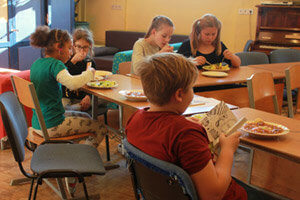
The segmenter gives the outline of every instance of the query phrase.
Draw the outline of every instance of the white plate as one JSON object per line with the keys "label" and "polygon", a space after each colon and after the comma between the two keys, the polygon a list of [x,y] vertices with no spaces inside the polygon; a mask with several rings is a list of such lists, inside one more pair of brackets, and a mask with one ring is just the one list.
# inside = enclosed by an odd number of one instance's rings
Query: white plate
{"label": "white plate", "polygon": [[214,71],[207,71],[200,73],[204,76],[213,77],[224,77],[228,76],[228,74],[224,72]]}
{"label": "white plate", "polygon": [[112,72],[108,71],[100,70],[96,70],[95,73],[95,77],[97,77],[101,76],[101,77],[105,78],[110,75],[112,75]]}
{"label": "white plate", "polygon": [[118,92],[120,93],[118,94],[120,94],[128,99],[128,100],[133,101],[146,101],[147,99],[148,98],[144,95],[140,95],[142,96],[135,95],[135,93],[143,93],[143,90],[122,90]]}
{"label": "white plate", "polygon": [[101,81],[97,81],[89,82],[88,81],[87,86],[94,88],[101,89],[108,89],[117,87],[118,85],[116,81],[112,81],[105,80]]}
{"label": "white plate", "polygon": [[[250,135],[262,137],[276,137],[288,134],[290,130],[286,127],[282,125],[270,122],[264,122],[267,124],[276,126],[283,129],[283,131],[284,132],[271,134],[267,133],[257,133],[250,130],[245,129],[244,126],[241,128],[241,130],[250,134]],[[246,125],[249,121],[247,122],[244,124]],[[250,122],[254,122],[252,121],[250,121]]]}
{"label": "white plate", "polygon": [[93,81],[99,81],[104,79],[104,77],[102,76],[95,76]]}
{"label": "white plate", "polygon": [[[201,68],[208,71],[215,71],[226,72],[230,70],[229,66],[228,65],[224,65],[228,67],[225,68],[221,68],[221,69],[214,68],[210,65],[206,65]],[[216,65],[218,65],[217,63]]]}

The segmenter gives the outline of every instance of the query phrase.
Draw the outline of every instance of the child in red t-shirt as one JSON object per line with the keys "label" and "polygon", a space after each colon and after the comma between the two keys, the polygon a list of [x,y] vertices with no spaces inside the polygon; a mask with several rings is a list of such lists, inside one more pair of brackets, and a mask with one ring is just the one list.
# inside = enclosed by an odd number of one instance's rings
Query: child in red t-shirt
{"label": "child in red t-shirt", "polygon": [[237,132],[227,137],[220,135],[220,142],[221,150],[218,159],[213,163],[206,132],[204,128],[198,123],[187,119],[181,115],[189,105],[193,98],[193,86],[198,76],[198,70],[192,61],[178,54],[170,53],[162,53],[151,56],[139,63],[138,71],[138,75],[140,75],[145,95],[147,96],[150,103],[150,107],[136,112],[130,119],[126,127],[127,138],[129,142],[144,152],[152,156],[178,165],[189,173],[198,193],[199,199],[247,199],[247,192],[231,178],[231,173],[234,153],[239,143],[240,132]]}

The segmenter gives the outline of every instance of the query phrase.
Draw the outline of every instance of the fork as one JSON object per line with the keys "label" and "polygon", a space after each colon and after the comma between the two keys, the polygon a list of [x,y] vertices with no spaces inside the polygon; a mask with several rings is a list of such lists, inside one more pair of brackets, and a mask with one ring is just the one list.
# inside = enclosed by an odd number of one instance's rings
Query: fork
{"label": "fork", "polygon": [[206,63],[210,65],[213,65],[211,63],[206,60],[205,64]]}

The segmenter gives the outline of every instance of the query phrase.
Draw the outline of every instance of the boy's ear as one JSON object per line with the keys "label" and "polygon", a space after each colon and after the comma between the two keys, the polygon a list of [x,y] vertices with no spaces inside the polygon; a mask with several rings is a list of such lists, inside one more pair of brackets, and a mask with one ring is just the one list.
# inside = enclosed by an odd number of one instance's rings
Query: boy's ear
{"label": "boy's ear", "polygon": [[183,100],[183,89],[181,88],[179,89],[175,92],[174,97],[175,101],[180,102],[184,101]]}

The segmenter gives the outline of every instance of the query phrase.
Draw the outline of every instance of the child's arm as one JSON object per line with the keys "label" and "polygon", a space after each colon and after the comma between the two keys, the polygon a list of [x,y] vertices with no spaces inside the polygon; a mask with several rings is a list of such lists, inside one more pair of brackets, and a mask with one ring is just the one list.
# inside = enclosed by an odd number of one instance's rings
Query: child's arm
{"label": "child's arm", "polygon": [[236,149],[239,143],[239,137],[242,133],[237,132],[227,137],[225,137],[223,133],[220,137],[220,141],[221,149],[220,154],[217,161],[215,165],[213,163],[211,159],[208,164],[200,171],[196,173],[191,175],[193,181],[197,190],[199,198],[202,199],[208,199],[212,200],[217,199],[222,199],[222,198],[227,190],[231,181],[231,169],[233,161],[233,156]]}
{"label": "child's arm", "polygon": [[94,69],[91,68],[90,70],[87,70],[83,72],[79,75],[76,75],[72,76],[66,69],[62,70],[57,74],[56,79],[57,81],[66,87],[71,90],[75,90],[85,85],[85,84],[93,79]]}
{"label": "child's arm", "polygon": [[233,67],[239,67],[241,63],[241,62],[240,58],[231,52],[227,49],[223,52],[224,57],[229,60],[230,60]]}
{"label": "child's arm", "polygon": [[140,44],[139,40],[138,42],[136,42],[133,48],[132,59],[132,72],[133,70],[134,74],[137,74],[137,66],[140,61],[145,57],[144,52],[144,47]]}

